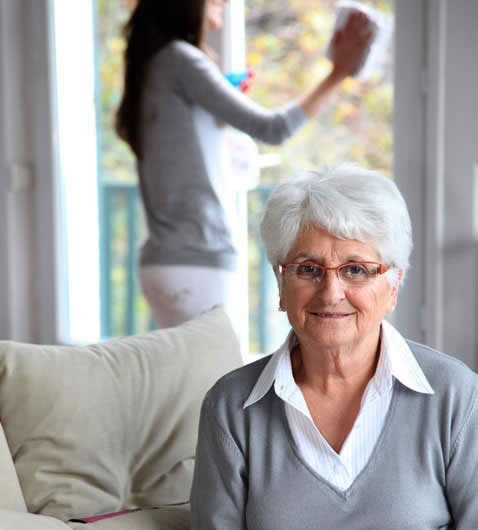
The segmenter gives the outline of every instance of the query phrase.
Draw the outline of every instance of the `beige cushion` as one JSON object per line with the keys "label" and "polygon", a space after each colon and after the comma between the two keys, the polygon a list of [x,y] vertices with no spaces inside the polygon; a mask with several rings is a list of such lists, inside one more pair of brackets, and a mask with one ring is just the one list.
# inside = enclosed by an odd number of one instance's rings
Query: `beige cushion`
{"label": "beige cushion", "polygon": [[135,508],[188,502],[193,468],[200,405],[206,391],[221,375],[242,363],[237,339],[225,312],[218,306],[195,320],[178,327],[120,339],[86,347],[42,346],[0,341],[0,414],[29,512],[51,515],[64,520]]}
{"label": "beige cushion", "polygon": [[76,523],[68,523],[72,528],[80,530],[190,530],[190,516],[189,505],[184,506],[171,507],[149,510],[144,510],[137,512],[88,524]]}
{"label": "beige cushion", "polygon": [[27,512],[25,502],[19,483],[18,478],[7,442],[5,436],[2,425],[0,423],[0,509],[12,510],[22,512]]}
{"label": "beige cushion", "polygon": [[[71,528],[63,522],[57,519],[50,517],[0,509],[0,530],[71,530]],[[84,528],[87,525],[83,525]],[[137,530],[143,530],[138,528]]]}

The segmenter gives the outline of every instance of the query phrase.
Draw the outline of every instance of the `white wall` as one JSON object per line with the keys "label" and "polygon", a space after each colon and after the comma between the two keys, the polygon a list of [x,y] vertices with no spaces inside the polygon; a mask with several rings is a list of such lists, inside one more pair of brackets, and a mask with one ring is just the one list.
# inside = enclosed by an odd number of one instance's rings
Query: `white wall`
{"label": "white wall", "polygon": [[421,2],[413,0],[396,1],[397,23],[396,45],[403,52],[397,55],[395,121],[395,176],[407,199],[413,221],[415,246],[409,278],[401,296],[397,312],[397,324],[408,336],[452,354],[478,370],[478,335],[476,329],[478,315],[476,269],[476,247],[478,211],[478,180],[476,166],[478,162],[478,107],[476,100],[478,81],[478,62],[476,58],[478,39],[475,24],[478,19],[478,3],[474,0],[432,0]]}
{"label": "white wall", "polygon": [[[442,225],[436,235],[437,249],[436,253],[443,264],[443,271],[439,280],[440,301],[434,323],[435,336],[429,336],[442,349],[453,353],[478,370],[477,325],[478,318],[477,295],[477,234],[476,225],[478,204],[476,166],[478,162],[478,105],[477,101],[478,81],[478,33],[475,28],[478,17],[478,2],[472,0],[434,2],[429,6],[430,34],[431,40],[430,53],[436,64],[429,64],[433,73],[431,89],[435,92],[436,105],[430,110],[429,121],[432,136],[428,151],[432,163],[428,175],[428,180],[439,180],[441,203],[437,213],[443,216]],[[438,57],[431,53],[432,46],[442,52]],[[429,289],[431,298],[432,285]]]}
{"label": "white wall", "polygon": [[33,196],[29,174],[31,139],[27,126],[29,108],[25,104],[27,97],[25,78],[25,26],[20,3],[3,0],[0,4],[0,35],[1,39],[0,52],[0,117],[2,125],[0,135],[0,158],[1,162],[0,183],[0,276],[0,298],[2,302],[2,309],[0,313],[0,334],[1,338],[28,336],[31,332],[32,322],[31,313],[24,303],[31,291],[32,235],[31,216]]}
{"label": "white wall", "polygon": [[426,207],[425,170],[425,123],[426,97],[423,83],[426,43],[426,15],[424,2],[412,0],[401,0],[395,3],[395,50],[401,51],[395,54],[394,87],[394,176],[407,202],[413,226],[414,249],[411,258],[411,266],[403,288],[401,288],[394,321],[398,328],[410,338],[420,342],[425,341],[425,322],[423,318],[425,299],[425,286],[423,282],[423,273],[425,254],[425,211]]}

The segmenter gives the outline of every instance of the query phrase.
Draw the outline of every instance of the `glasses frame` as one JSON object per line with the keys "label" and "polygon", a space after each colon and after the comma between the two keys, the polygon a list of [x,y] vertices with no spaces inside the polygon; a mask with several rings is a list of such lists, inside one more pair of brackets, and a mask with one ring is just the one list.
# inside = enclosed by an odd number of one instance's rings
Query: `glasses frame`
{"label": "glasses frame", "polygon": [[339,269],[346,266],[357,264],[357,265],[364,264],[371,264],[380,266],[378,272],[377,270],[377,275],[381,275],[390,270],[391,266],[382,264],[377,262],[369,261],[354,261],[348,262],[341,264],[336,267],[326,267],[316,263],[308,261],[303,262],[291,262],[280,264],[281,270],[281,274],[285,279],[285,272],[288,265],[312,265],[319,268],[323,270],[323,276],[319,281],[315,278],[312,280],[319,284],[325,276],[325,275],[328,270],[335,270],[337,279],[342,283],[346,283],[341,280],[339,274]]}

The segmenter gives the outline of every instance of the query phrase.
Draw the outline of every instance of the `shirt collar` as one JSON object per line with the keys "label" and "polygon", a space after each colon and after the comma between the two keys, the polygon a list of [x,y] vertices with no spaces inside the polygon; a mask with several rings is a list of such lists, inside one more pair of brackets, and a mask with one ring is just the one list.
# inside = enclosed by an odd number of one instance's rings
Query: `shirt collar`
{"label": "shirt collar", "polygon": [[434,394],[434,391],[420,367],[408,344],[401,334],[388,322],[384,320],[382,323],[384,349],[388,354],[391,364],[391,372],[393,376],[410,389],[420,393],[429,394]]}
{"label": "shirt collar", "polygon": [[[384,320],[382,324],[381,343],[381,352],[376,372],[371,381],[371,388],[367,391],[375,391],[380,395],[392,385],[392,376],[405,386],[414,391],[426,394],[434,394],[434,392],[405,340],[397,330],[388,322]],[[273,355],[261,373],[252,391],[244,404],[244,409],[257,402],[264,397],[273,385],[277,395],[285,400],[298,390],[293,377],[290,354],[297,341],[295,333],[292,329],[285,341]]]}
{"label": "shirt collar", "polygon": [[290,358],[290,353],[297,342],[297,338],[293,330],[291,330],[285,341],[273,355],[261,373],[252,391],[244,404],[245,408],[255,403],[264,397],[274,383],[277,382],[276,392],[284,387],[288,386],[294,382]]}

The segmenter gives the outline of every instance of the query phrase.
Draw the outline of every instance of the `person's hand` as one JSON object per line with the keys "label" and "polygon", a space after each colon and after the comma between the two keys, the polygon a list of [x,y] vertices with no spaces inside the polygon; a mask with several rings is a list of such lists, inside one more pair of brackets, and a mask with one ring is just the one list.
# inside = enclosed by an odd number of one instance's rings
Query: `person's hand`
{"label": "person's hand", "polygon": [[330,55],[332,59],[333,65],[331,74],[337,82],[352,74],[357,67],[372,37],[369,18],[363,13],[355,9],[349,16],[345,25],[342,29],[336,31],[333,37],[330,47]]}
{"label": "person's hand", "polygon": [[307,118],[311,118],[317,114],[331,95],[346,77],[354,73],[359,64],[364,53],[366,53],[372,37],[371,22],[367,16],[355,8],[349,15],[343,28],[335,32],[329,47],[329,55],[332,60],[333,66],[329,74],[310,91],[298,101]]}

